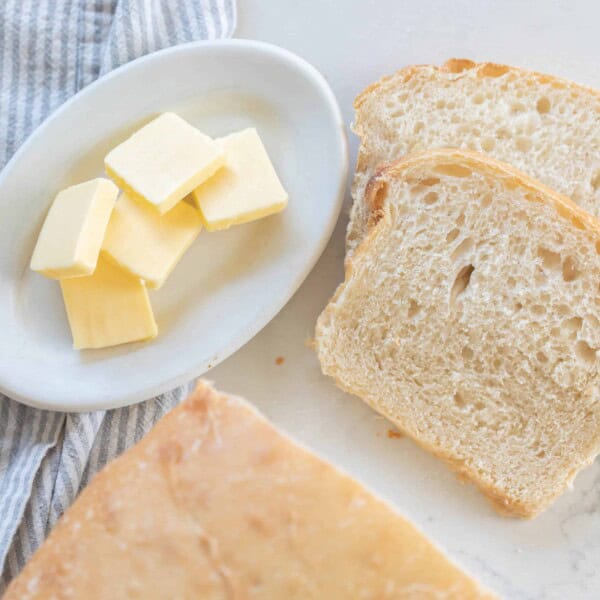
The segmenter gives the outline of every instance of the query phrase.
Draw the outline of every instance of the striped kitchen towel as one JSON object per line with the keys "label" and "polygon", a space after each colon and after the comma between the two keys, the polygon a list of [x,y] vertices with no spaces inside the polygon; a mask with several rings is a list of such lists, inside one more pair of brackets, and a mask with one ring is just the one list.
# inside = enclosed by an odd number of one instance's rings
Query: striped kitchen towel
{"label": "striped kitchen towel", "polygon": [[[194,40],[223,38],[233,35],[236,19],[235,0],[0,0],[0,169],[22,142],[49,114],[69,97],[104,73],[139,56],[167,46]],[[0,595],[10,579],[15,576],[89,478],[109,460],[137,441],[158,419],[186,396],[190,389],[184,387],[129,408],[80,414],[68,414],[30,409],[0,394]]]}

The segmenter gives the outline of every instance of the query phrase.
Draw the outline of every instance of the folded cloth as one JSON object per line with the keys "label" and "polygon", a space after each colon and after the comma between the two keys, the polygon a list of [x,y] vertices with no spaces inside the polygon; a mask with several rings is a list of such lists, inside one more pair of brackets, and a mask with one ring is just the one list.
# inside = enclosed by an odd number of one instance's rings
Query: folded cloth
{"label": "folded cloth", "polygon": [[[233,35],[236,19],[235,0],[0,0],[0,169],[32,130],[70,96],[106,72],[134,58],[161,48],[193,40],[225,38]],[[10,579],[15,576],[91,476],[108,461],[139,440],[158,419],[187,395],[189,386],[184,387],[128,408],[77,414],[69,414],[31,409],[0,394],[0,595]]]}

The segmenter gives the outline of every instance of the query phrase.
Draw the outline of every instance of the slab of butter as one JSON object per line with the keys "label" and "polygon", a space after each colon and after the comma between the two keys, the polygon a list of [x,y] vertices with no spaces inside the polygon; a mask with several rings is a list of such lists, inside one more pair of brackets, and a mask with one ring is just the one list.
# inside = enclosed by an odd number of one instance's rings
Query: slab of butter
{"label": "slab of butter", "polygon": [[111,216],[102,248],[102,252],[128,272],[144,280],[148,286],[157,289],[162,285],[184,253],[196,238],[202,227],[200,213],[186,202],[180,202],[162,216],[146,203],[134,200],[125,193],[118,200]]}
{"label": "slab of butter", "polygon": [[105,158],[105,168],[108,175],[124,190],[128,192],[130,196],[140,198],[152,204],[161,214],[166,212],[219,169],[224,161],[223,152],[215,142],[174,113],[164,113],[140,129],[129,138],[111,151]]}
{"label": "slab of butter", "polygon": [[288,196],[278,177],[256,130],[251,128],[215,140],[224,150],[226,158],[226,165],[210,179],[194,190],[193,197],[201,212],[206,229],[210,231],[228,228],[232,225],[244,223],[276,213],[284,209],[287,203]]}
{"label": "slab of butter", "polygon": [[94,274],[86,277],[64,279],[60,282],[75,349],[100,348],[156,337],[158,331],[145,285],[137,278],[132,276],[101,256],[98,261]]}
{"label": "slab of butter", "polygon": [[63,189],[56,197],[47,215],[39,235],[30,264],[31,269],[51,278],[57,279],[86,276],[92,273],[95,269],[106,228],[118,194],[118,189],[109,179],[99,178]]}

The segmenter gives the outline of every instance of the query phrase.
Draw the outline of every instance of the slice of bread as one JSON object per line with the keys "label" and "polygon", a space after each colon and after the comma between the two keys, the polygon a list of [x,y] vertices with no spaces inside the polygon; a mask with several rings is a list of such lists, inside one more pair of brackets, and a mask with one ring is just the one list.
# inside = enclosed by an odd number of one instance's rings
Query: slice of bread
{"label": "slice of bread", "polygon": [[580,469],[589,464],[600,450],[600,381],[597,351],[600,346],[600,227],[596,220],[572,202],[507,165],[473,152],[441,149],[413,155],[381,170],[368,184],[365,199],[377,221],[348,264],[345,281],[317,321],[316,346],[323,372],[333,377],[341,388],[357,395],[422,445],[479,485],[501,512],[526,517],[535,516],[563,492]]}
{"label": "slice of bread", "polygon": [[517,68],[487,63],[476,64],[467,60],[452,59],[440,68],[433,66],[410,66],[370,86],[358,96],[355,102],[356,115],[353,129],[361,140],[353,188],[354,204],[348,229],[347,244],[350,255],[364,236],[368,226],[368,214],[362,199],[365,186],[380,164],[394,161],[411,152],[443,147],[454,147],[483,152],[512,165],[572,199],[591,214],[600,217],[600,92],[557,78]]}

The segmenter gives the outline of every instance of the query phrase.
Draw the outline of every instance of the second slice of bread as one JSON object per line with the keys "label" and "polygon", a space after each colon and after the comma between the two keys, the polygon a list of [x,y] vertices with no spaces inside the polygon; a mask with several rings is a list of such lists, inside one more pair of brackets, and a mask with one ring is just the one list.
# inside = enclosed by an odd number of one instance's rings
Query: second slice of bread
{"label": "second slice of bread", "polygon": [[357,395],[416,440],[480,486],[502,512],[529,517],[540,512],[567,487],[578,471],[592,461],[600,449],[600,384],[597,351],[600,346],[600,231],[596,221],[570,201],[512,168],[481,155],[455,150],[437,150],[415,155],[381,170],[367,186],[365,201],[376,222],[348,264],[346,278],[317,322],[316,345],[323,372],[333,377],[342,388]]}
{"label": "second slice of bread", "polygon": [[354,129],[361,141],[353,189],[354,204],[348,229],[348,249],[350,254],[367,232],[369,214],[362,199],[365,186],[380,164],[399,159],[411,152],[443,147],[463,148],[483,152],[508,163],[572,199],[591,214],[600,217],[600,92],[551,76],[508,66],[454,59],[439,67],[424,65],[407,67],[369,87],[356,98]]}

